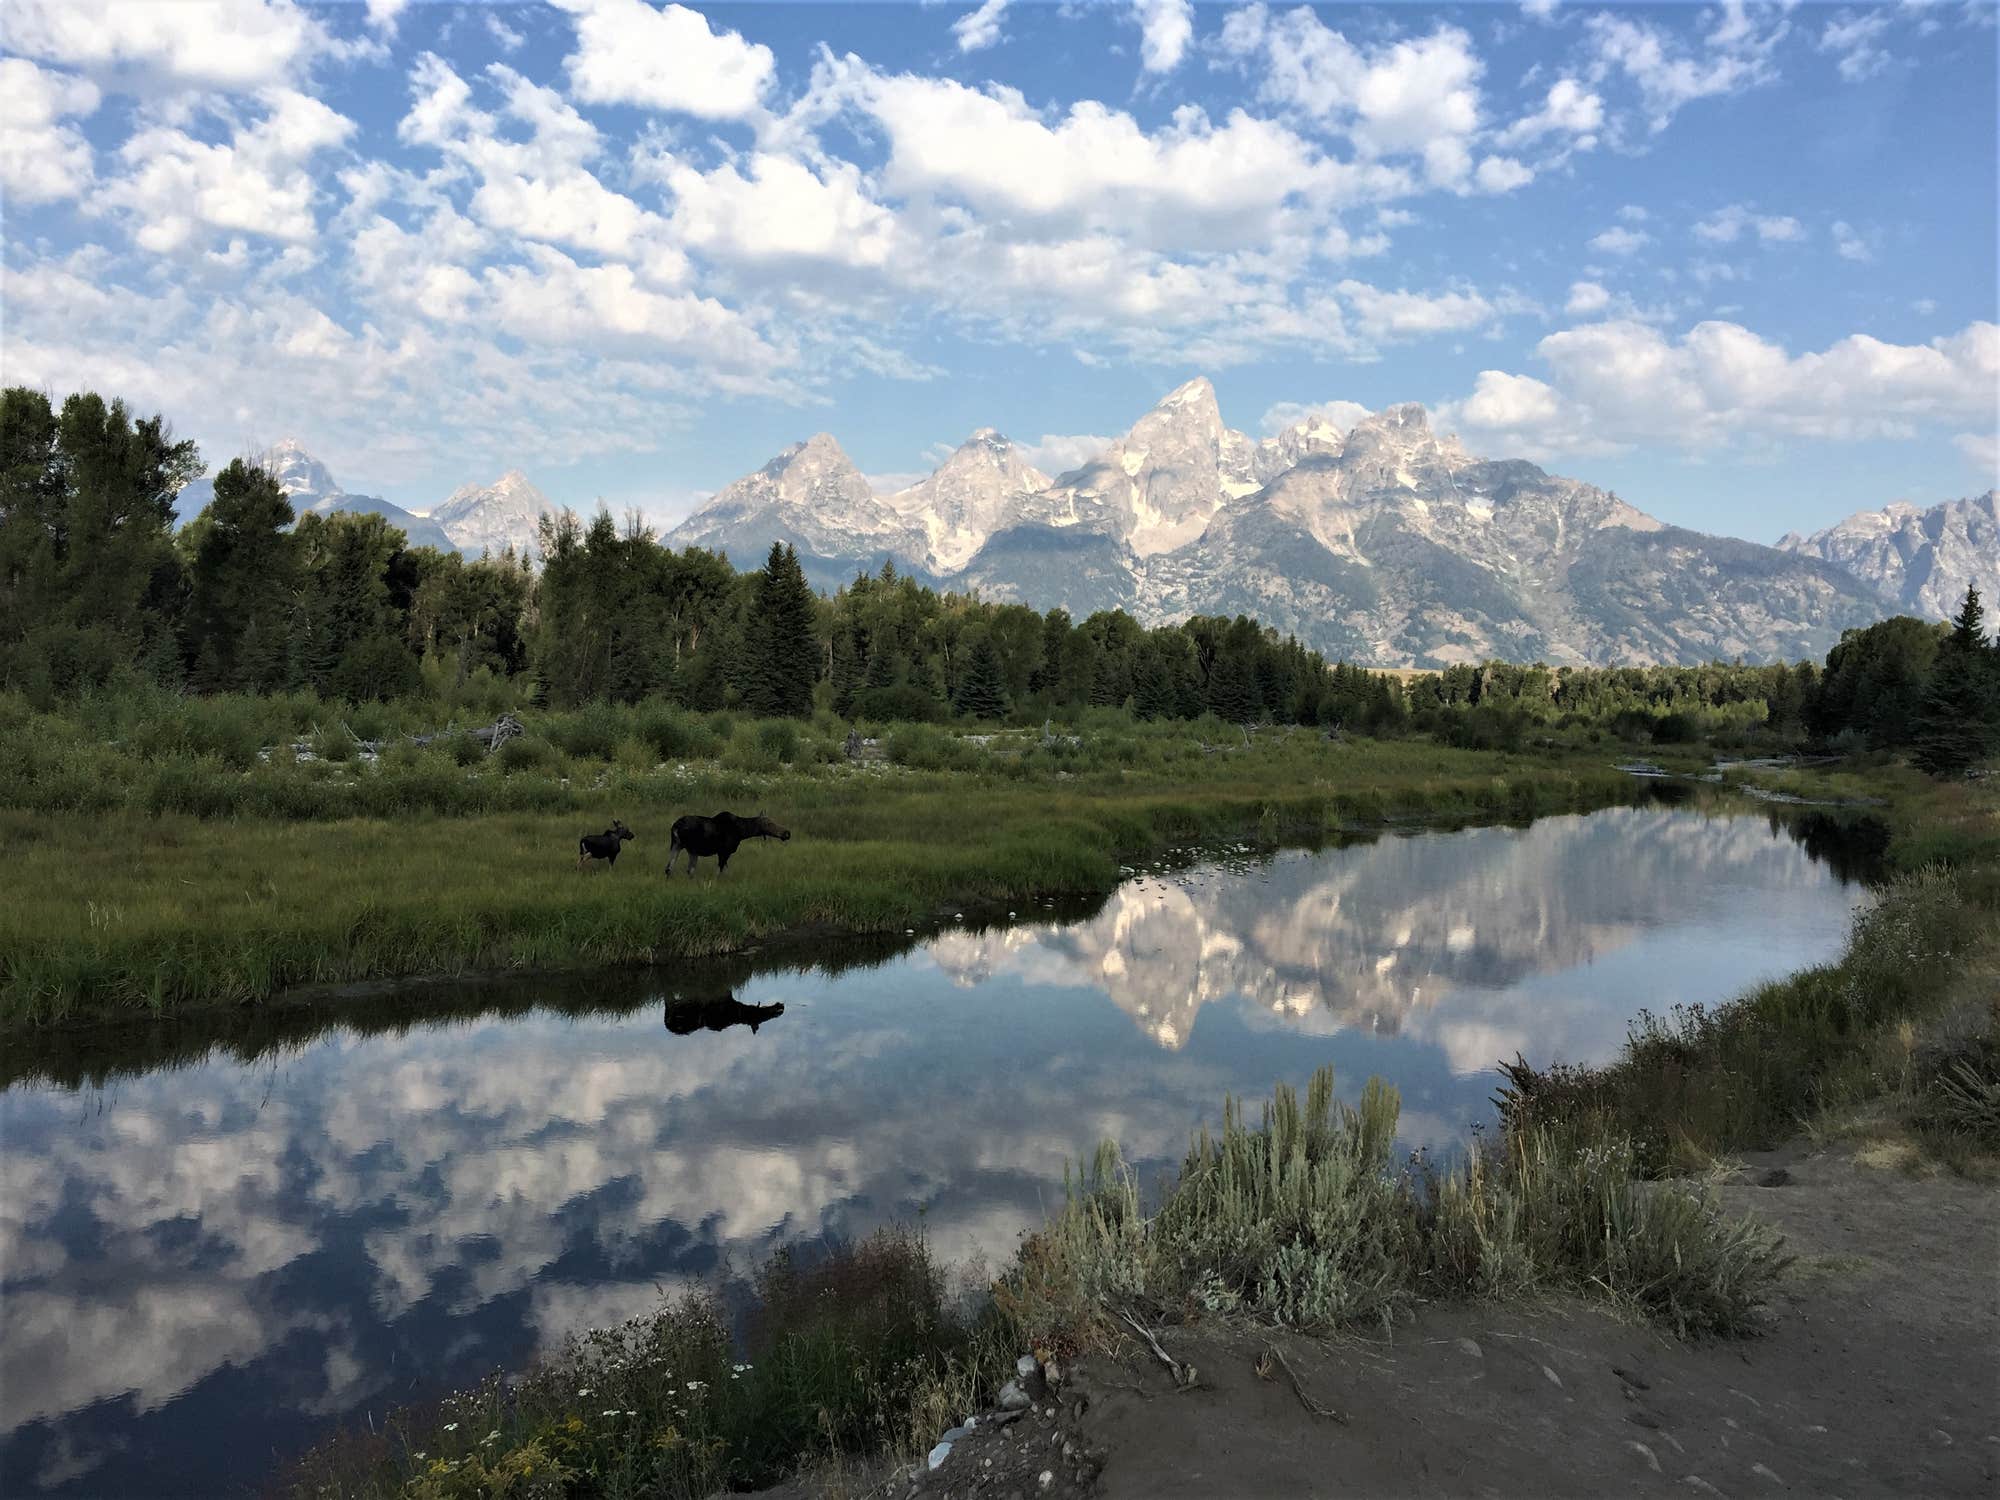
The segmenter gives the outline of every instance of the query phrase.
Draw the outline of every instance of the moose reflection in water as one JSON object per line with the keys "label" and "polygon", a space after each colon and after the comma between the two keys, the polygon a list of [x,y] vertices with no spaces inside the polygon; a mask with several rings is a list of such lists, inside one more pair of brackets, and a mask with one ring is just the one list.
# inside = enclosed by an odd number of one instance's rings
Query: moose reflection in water
{"label": "moose reflection in water", "polygon": [[735,1025],[747,1025],[754,1034],[763,1023],[783,1014],[786,1007],[781,1003],[745,1004],[728,995],[712,999],[669,998],[664,1004],[664,1022],[666,1029],[677,1035],[688,1035],[698,1030],[723,1031]]}

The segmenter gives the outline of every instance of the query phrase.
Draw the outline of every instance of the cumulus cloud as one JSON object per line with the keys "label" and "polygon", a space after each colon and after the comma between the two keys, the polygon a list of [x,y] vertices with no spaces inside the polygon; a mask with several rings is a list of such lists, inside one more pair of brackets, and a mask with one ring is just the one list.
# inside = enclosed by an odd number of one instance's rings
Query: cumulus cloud
{"label": "cumulus cloud", "polygon": [[1859,231],[1845,221],[1835,221],[1830,228],[1837,252],[1842,258],[1861,263],[1873,261],[1874,255],[1872,247]]}
{"label": "cumulus cloud", "polygon": [[1604,122],[1604,102],[1598,94],[1572,78],[1563,77],[1551,86],[1542,104],[1535,110],[1517,120],[1498,134],[1496,140],[1501,146],[1516,146],[1531,143],[1551,135],[1571,138],[1578,149],[1589,150]]}
{"label": "cumulus cloud", "polygon": [[93,209],[126,215],[136,244],[155,253],[171,252],[188,243],[200,228],[245,232],[304,245],[316,236],[318,187],[308,164],[317,153],[345,142],[355,124],[309,95],[278,87],[259,96],[262,118],[238,122],[226,144],[201,140],[180,129],[166,126],[145,127],[127,139],[116,154],[122,169],[91,198]]}
{"label": "cumulus cloud", "polygon": [[1114,438],[1096,434],[1044,434],[1034,441],[1015,441],[1014,446],[1027,462],[1044,473],[1055,476],[1080,467],[1109,448]]}
{"label": "cumulus cloud", "polygon": [[250,92],[292,80],[311,58],[331,47],[327,33],[304,9],[288,0],[180,0],[103,0],[87,7],[72,0],[8,0],[6,43],[9,51],[101,75],[100,82],[145,82]]}
{"label": "cumulus cloud", "polygon": [[1855,334],[1819,351],[1794,355],[1738,324],[1716,320],[1697,324],[1679,339],[1627,319],[1565,330],[1541,339],[1536,351],[1554,378],[1482,371],[1470,395],[1441,409],[1453,424],[1533,454],[1588,451],[1640,443],[1664,443],[1690,451],[1781,435],[1832,441],[1911,436],[1922,429],[1993,420],[1996,384],[2000,382],[2000,325],[1974,322],[1959,333],[1917,345],[1897,345]]}
{"label": "cumulus cloud", "polygon": [[1595,236],[1588,243],[1590,248],[1604,253],[1629,257],[1651,241],[1651,235],[1646,232],[1625,227],[1621,225],[1609,228]]}
{"label": "cumulus cloud", "polygon": [[1586,316],[1603,311],[1611,305],[1611,295],[1605,287],[1595,282],[1587,281],[1578,281],[1571,284],[1565,309],[1568,314]]}
{"label": "cumulus cloud", "polygon": [[1337,288],[1356,313],[1358,329],[1367,337],[1386,341],[1451,332],[1459,332],[1484,326],[1496,316],[1494,306],[1475,292],[1415,293],[1404,291],[1384,291],[1357,280],[1343,280]]}
{"label": "cumulus cloud", "polygon": [[966,13],[953,25],[952,30],[961,54],[992,47],[1002,39],[1001,20],[1011,0],[984,0],[976,9]]}
{"label": "cumulus cloud", "polygon": [[1345,433],[1371,413],[1366,406],[1350,400],[1337,399],[1315,403],[1279,402],[1267,408],[1260,419],[1259,430],[1265,436],[1274,436],[1287,429],[1308,422],[1323,422]]}
{"label": "cumulus cloud", "polygon": [[577,98],[589,104],[626,104],[720,121],[758,116],[776,72],[770,48],[747,41],[736,31],[713,29],[703,14],[674,3],[657,10],[644,0],[553,0],[575,17],[576,49],[565,62]]}
{"label": "cumulus cloud", "polygon": [[1451,188],[1466,185],[1473,170],[1473,143],[1481,127],[1481,98],[1478,81],[1484,69],[1467,32],[1447,24],[1424,36],[1364,47],[1326,26],[1305,6],[1275,17],[1260,3],[1231,13],[1218,42],[1223,56],[1260,65],[1259,96],[1347,136],[1359,153],[1368,158],[1419,157],[1430,183]]}
{"label": "cumulus cloud", "polygon": [[1718,25],[1698,46],[1685,43],[1663,28],[1623,14],[1602,11],[1587,18],[1585,25],[1591,52],[1590,80],[1596,82],[1620,73],[1637,86],[1652,132],[1663,131],[1681,108],[1697,100],[1732,94],[1773,81],[1779,74],[1770,56],[1788,29],[1783,19],[1761,26],[1740,0],[1725,0]]}
{"label": "cumulus cloud", "polygon": [[1178,67],[1192,39],[1194,13],[1192,0],[1132,0],[1132,9],[1141,29],[1141,66],[1147,73],[1168,73]]}
{"label": "cumulus cloud", "polygon": [[1693,233],[1708,243],[1733,244],[1748,230],[1753,232],[1765,244],[1795,241],[1803,237],[1804,232],[1799,220],[1789,216],[1759,215],[1746,205],[1734,204],[1719,210],[1696,223]]}
{"label": "cumulus cloud", "polygon": [[15,203],[30,204],[76,197],[90,185],[94,172],[92,148],[79,130],[66,120],[91,115],[100,103],[99,90],[86,79],[43,69],[22,58],[0,58],[0,186]]}

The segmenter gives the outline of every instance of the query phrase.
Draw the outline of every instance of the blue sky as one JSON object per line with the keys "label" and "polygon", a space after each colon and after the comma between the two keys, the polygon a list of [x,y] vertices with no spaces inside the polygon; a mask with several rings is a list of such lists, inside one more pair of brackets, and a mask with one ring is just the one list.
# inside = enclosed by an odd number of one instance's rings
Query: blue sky
{"label": "blue sky", "polygon": [[162,411],[214,461],[296,435],[350,487],[420,508],[517,465],[560,501],[639,508],[663,523],[798,437],[828,429],[871,476],[914,476],[977,426],[997,425],[1056,471],[1192,374],[1211,376],[1229,422],[1257,434],[1311,410],[1423,401],[1477,453],[1534,458],[1675,522],[1767,540],[1900,497],[1927,503],[1988,488],[1996,470],[1996,35],[1991,4],[1325,6],[1081,3],[661,6],[640,0],[462,6],[398,0],[302,7],[279,0],[9,0],[0,68],[0,190],[6,202],[0,376],[61,392],[90,385]]}

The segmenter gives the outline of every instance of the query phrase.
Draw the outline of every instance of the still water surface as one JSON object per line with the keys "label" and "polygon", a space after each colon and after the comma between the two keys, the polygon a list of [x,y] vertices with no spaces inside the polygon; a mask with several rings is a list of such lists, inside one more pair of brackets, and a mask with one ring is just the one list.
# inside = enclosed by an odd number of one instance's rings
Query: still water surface
{"label": "still water surface", "polygon": [[[0,1106],[0,1493],[217,1494],[247,1487],[327,1427],[523,1361],[573,1328],[643,1312],[662,1290],[749,1268],[780,1244],[848,1236],[919,1214],[944,1258],[1003,1260],[1059,1193],[1064,1163],[1113,1136],[1149,1178],[1179,1159],[1193,1126],[1217,1118],[1225,1091],[1255,1097],[1331,1062],[1346,1098],[1373,1072],[1401,1087],[1405,1144],[1448,1146],[1489,1116],[1496,1059],[1599,1061],[1614,1053],[1636,1011],[1715,999],[1837,951],[1861,891],[1840,838],[1777,818],[1654,806],[1258,857],[1225,854],[1143,873],[1085,913],[1021,912],[1021,925],[938,934],[903,952],[821,970],[722,968],[423,991],[221,1042],[180,1032],[90,1063],[16,1058]],[[680,1032],[663,1025],[665,999],[723,996],[784,1010],[759,1024]]]}

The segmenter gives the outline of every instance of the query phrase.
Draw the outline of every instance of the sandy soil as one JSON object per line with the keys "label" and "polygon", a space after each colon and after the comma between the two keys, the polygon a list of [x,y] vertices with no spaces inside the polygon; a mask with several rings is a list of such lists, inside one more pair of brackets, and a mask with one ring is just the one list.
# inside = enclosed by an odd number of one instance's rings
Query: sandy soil
{"label": "sandy soil", "polygon": [[[1583,1305],[1433,1307],[1386,1339],[1316,1340],[1210,1326],[1162,1330],[1162,1345],[1198,1370],[1199,1388],[1182,1392],[1150,1352],[1087,1361],[1023,1422],[963,1439],[935,1472],[858,1476],[792,1491],[889,1497],[1064,1496],[1144,1497],[1678,1495],[1947,1496],[2000,1495],[2000,1189],[1794,1150],[1752,1160],[1727,1199],[1778,1224],[1798,1258],[1763,1337],[1688,1347]],[[1276,1344],[1298,1382],[1264,1354]],[[1309,1413],[1298,1390],[1340,1418]]]}

